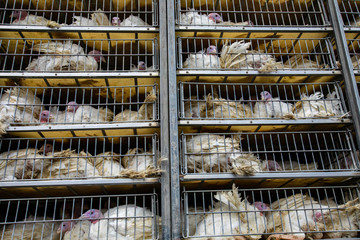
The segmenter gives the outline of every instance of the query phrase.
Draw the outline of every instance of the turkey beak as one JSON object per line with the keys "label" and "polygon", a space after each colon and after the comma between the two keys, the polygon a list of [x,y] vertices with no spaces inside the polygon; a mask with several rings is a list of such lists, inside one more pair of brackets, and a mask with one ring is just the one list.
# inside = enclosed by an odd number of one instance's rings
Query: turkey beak
{"label": "turkey beak", "polygon": [[103,57],[101,57],[101,61],[104,63],[106,63],[106,59]]}

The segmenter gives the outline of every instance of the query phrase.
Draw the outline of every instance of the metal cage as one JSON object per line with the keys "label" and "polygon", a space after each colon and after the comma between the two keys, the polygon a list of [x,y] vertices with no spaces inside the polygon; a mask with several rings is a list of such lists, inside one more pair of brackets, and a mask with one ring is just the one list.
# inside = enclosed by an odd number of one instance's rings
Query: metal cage
{"label": "metal cage", "polygon": [[253,175],[259,173],[291,173],[295,172],[302,173],[314,172],[320,173],[327,173],[340,172],[344,173],[352,171],[357,171],[359,164],[358,154],[355,147],[350,131],[337,131],[314,131],[280,132],[246,133],[182,133],[180,138],[181,166],[181,170],[183,174],[193,174],[210,173],[214,174],[233,173],[240,175]]}
{"label": "metal cage", "polygon": [[[1,239],[61,239],[64,237],[79,240],[87,238],[100,239],[108,239],[115,235],[117,238],[138,239],[142,238],[147,239],[158,239],[160,221],[157,196],[155,193],[108,195],[84,196],[65,197],[35,198],[0,199],[0,208],[2,213],[0,219]],[[102,212],[101,216],[98,212]]]}
{"label": "metal cage", "polygon": [[339,68],[336,64],[332,45],[328,38],[318,39],[303,38],[299,39],[257,38],[216,38],[194,37],[178,37],[177,42],[178,60],[178,70],[185,70],[181,72],[185,74],[189,71],[194,70],[201,70],[209,72],[216,70],[223,74],[229,71],[244,71],[248,73],[253,71],[257,74],[261,73],[282,72],[289,74],[303,73],[308,71],[317,74],[322,74]]}
{"label": "metal cage", "polygon": [[353,69],[355,74],[358,75],[360,74],[360,39],[347,39],[347,41],[349,49],[349,53],[351,60]]}
{"label": "metal cage", "polygon": [[358,1],[354,0],[341,0],[343,1],[338,1],[339,3],[340,12],[342,17],[342,19],[346,28],[355,28],[359,27],[360,13],[360,5]]}
{"label": "metal cage", "polygon": [[35,126],[46,125],[98,124],[109,124],[113,123],[154,121],[158,121],[158,91],[156,83],[155,85],[116,87],[58,87],[54,88],[48,87],[15,87],[11,88],[5,87],[1,88],[0,93],[1,104],[0,105],[3,128],[10,126],[22,126],[31,125]]}
{"label": "metal cage", "polygon": [[179,87],[179,115],[180,119],[189,120],[214,119],[212,120],[231,119],[237,120],[260,119],[294,119],[316,119],[331,118],[340,120],[346,116],[347,111],[342,91],[338,83],[325,83],[283,84],[279,83],[273,84],[261,84],[207,83],[180,82]]}
{"label": "metal cage", "polygon": [[26,76],[26,73],[37,73],[41,76],[47,73],[55,73],[59,74],[64,73],[93,72],[103,73],[131,71],[132,72],[157,71],[159,68],[158,62],[159,60],[157,39],[110,39],[53,39],[55,40],[43,39],[0,38],[0,72],[5,76],[10,76],[16,73],[22,73],[22,77]]}
{"label": "metal cage", "polygon": [[88,137],[28,138],[0,138],[0,181],[27,180],[65,180],[84,179],[156,177],[158,173],[159,146],[157,133],[150,135],[124,136]]}
{"label": "metal cage", "polygon": [[319,187],[284,188],[237,189],[234,185],[232,190],[188,190],[184,188],[182,196],[183,229],[182,233],[184,238],[240,236],[256,239],[271,237],[300,238],[340,238],[344,237],[358,238],[359,212],[359,186],[349,186]]}
{"label": "metal cage", "polygon": [[[186,1],[175,0],[175,4],[177,9],[176,14],[176,23],[181,26],[214,26],[239,27],[248,26],[252,27],[261,26],[284,27],[290,28],[293,27],[322,27],[331,25],[327,17],[323,1],[309,1],[305,2],[301,0],[297,0],[290,2],[252,1],[247,1],[241,0],[231,1],[227,0],[219,1],[212,0],[204,2],[200,0]],[[215,15],[210,13],[216,13],[220,16]]]}
{"label": "metal cage", "polygon": [[[57,29],[67,28],[86,27],[98,28],[109,27],[158,27],[158,4],[156,0],[147,0],[143,1],[137,0],[119,0],[106,1],[102,0],[90,1],[84,1],[80,0],[74,1],[62,1],[57,4],[52,1],[40,0],[41,1],[27,0],[1,0],[0,24],[10,27],[29,26],[29,25],[51,27]],[[19,15],[20,10],[21,14]]]}

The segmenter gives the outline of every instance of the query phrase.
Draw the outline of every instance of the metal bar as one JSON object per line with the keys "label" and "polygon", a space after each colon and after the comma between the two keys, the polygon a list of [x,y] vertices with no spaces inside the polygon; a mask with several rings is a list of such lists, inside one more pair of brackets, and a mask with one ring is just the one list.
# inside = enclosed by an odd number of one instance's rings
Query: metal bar
{"label": "metal bar", "polygon": [[179,168],[180,164],[179,148],[178,121],[177,88],[176,67],[177,66],[176,49],[175,22],[175,4],[173,0],[167,0],[167,40],[168,62],[168,96],[168,111],[169,137],[168,142],[170,154],[170,167],[171,179],[170,183],[171,189],[171,214],[172,212],[171,221],[172,228],[171,235],[171,239],[180,239],[181,231],[181,220],[180,213],[181,215],[180,206],[181,204],[180,191]]}
{"label": "metal bar", "polygon": [[358,148],[360,150],[360,99],[356,81],[349,53],[346,37],[344,29],[344,26],[340,12],[339,6],[337,0],[328,0],[330,15],[333,25],[336,44],[342,67],[343,74],[345,83],[345,89],[349,98],[349,102],[350,108],[352,115],[355,132]]}
{"label": "metal bar", "polygon": [[160,48],[160,96],[161,94],[160,103],[160,113],[161,117],[160,126],[161,131],[160,135],[161,149],[161,158],[162,156],[161,168],[163,172],[161,176],[161,208],[162,222],[166,224],[162,224],[162,239],[171,239],[172,226],[171,221],[172,214],[171,203],[171,184],[170,161],[169,138],[170,140],[169,117],[168,111],[169,109],[169,99],[168,62],[168,47],[167,31],[168,33],[167,24],[168,19],[167,16],[167,2],[171,1],[159,1],[159,27],[160,32],[159,36]]}

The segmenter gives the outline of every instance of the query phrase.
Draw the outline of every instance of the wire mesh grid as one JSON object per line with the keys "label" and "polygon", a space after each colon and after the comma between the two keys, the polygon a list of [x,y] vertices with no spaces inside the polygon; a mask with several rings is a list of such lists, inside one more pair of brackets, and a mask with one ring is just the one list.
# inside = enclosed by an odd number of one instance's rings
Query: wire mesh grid
{"label": "wire mesh grid", "polygon": [[203,26],[210,25],[234,27],[239,26],[285,26],[289,27],[294,26],[298,27],[329,26],[329,22],[325,10],[323,1],[310,1],[306,2],[299,0],[289,2],[253,1],[240,0],[232,1],[228,0],[220,1],[210,0],[205,2],[201,0],[185,1],[176,0],[176,20],[177,24],[186,26],[193,25]]}
{"label": "wire mesh grid", "polygon": [[48,87],[15,87],[11,88],[5,87],[1,88],[0,93],[0,111],[1,129],[3,133],[8,126],[40,125],[79,124],[103,124],[129,122],[158,121],[158,95],[157,84],[152,85],[117,87],[58,87],[54,88]]}
{"label": "wire mesh grid", "polygon": [[227,119],[237,119],[241,120],[252,119],[305,119],[328,118],[335,118],[339,119],[347,117],[347,111],[342,91],[338,83],[290,84],[258,84],[206,83],[180,82],[179,87],[179,115],[180,119],[191,120],[212,119],[216,120]]}
{"label": "wire mesh grid", "polygon": [[19,26],[34,25],[54,28],[75,27],[93,27],[98,28],[114,26],[115,27],[154,27],[158,26],[158,5],[157,0],[147,0],[143,1],[137,0],[112,1],[98,0],[93,1],[87,0],[64,1],[54,2],[55,1],[41,0],[37,1],[33,0],[1,0],[0,11],[0,25]]}
{"label": "wire mesh grid", "polygon": [[199,190],[193,191],[184,189],[182,196],[183,210],[183,234],[185,238],[211,237],[242,236],[247,239],[262,239],[262,235],[268,239],[303,239],[357,238],[359,229],[359,186],[351,186],[318,187],[314,188],[306,187],[299,188],[247,189],[239,189],[234,186],[232,190]]}
{"label": "wire mesh grid", "polygon": [[178,52],[178,69],[195,70],[201,70],[205,69],[210,70],[255,70],[263,73],[283,70],[302,71],[306,70],[327,71],[332,70],[337,68],[334,57],[333,48],[328,38],[316,39],[305,38],[297,39],[259,38],[215,38],[193,37],[179,37],[177,42]]}
{"label": "wire mesh grid", "polygon": [[159,147],[157,134],[150,135],[124,136],[89,137],[27,138],[0,138],[0,181],[25,180],[46,180],[55,179],[60,180],[102,178],[135,178],[156,177],[159,172],[157,162],[159,158]]}
{"label": "wire mesh grid", "polygon": [[347,27],[359,27],[360,25],[360,5],[359,1],[355,0],[341,0],[343,1],[338,1],[340,10],[344,24]]}
{"label": "wire mesh grid", "polygon": [[348,46],[349,48],[349,52],[351,59],[352,65],[354,70],[356,70],[355,73],[357,74],[360,69],[360,40],[358,39],[347,39]]}
{"label": "wire mesh grid", "polygon": [[300,172],[304,173],[309,172],[342,172],[357,171],[359,164],[359,160],[350,131],[325,131],[319,132],[300,131],[294,132],[232,133],[217,133],[181,134],[180,143],[182,174],[212,173],[216,174],[221,173],[234,173],[238,175],[253,175],[257,173],[271,173]]}
{"label": "wire mesh grid", "polygon": [[143,71],[155,71],[159,69],[158,62],[158,46],[157,39],[118,39],[114,40],[102,39],[55,39],[57,40],[42,39],[0,38],[0,64],[1,68],[0,72],[7,72],[10,74],[14,72],[76,72],[80,71],[99,72],[109,72],[132,71],[136,72]]}
{"label": "wire mesh grid", "polygon": [[157,195],[155,193],[111,195],[83,196],[51,198],[36,198],[0,199],[1,219],[0,225],[1,233],[0,232],[1,239],[7,240],[20,239],[72,239],[76,240],[87,239],[159,239],[159,227],[160,221]]}

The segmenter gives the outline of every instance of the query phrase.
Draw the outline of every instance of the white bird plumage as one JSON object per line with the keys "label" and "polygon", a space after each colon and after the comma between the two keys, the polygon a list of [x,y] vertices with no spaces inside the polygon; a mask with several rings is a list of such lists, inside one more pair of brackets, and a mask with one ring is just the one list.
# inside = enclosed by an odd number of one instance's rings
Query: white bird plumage
{"label": "white bird plumage", "polygon": [[98,9],[98,10],[94,12],[90,15],[90,19],[85,17],[79,16],[75,16],[73,17],[75,21],[69,26],[111,26],[111,24],[108,18],[104,12],[103,13],[102,9]]}
{"label": "white bird plumage", "polygon": [[[213,197],[220,202],[214,203],[214,208],[206,214],[205,219],[198,224],[194,237],[209,236],[215,235],[219,236],[224,235],[234,235],[234,237],[213,237],[210,239],[234,239],[236,235],[242,234],[235,239],[249,240],[257,240],[261,238],[261,234],[265,232],[266,228],[266,219],[256,206],[250,203],[246,199],[242,199],[237,189],[234,184],[232,191],[227,191],[219,192]],[[192,239],[209,239],[208,237],[204,238],[189,238]],[[224,213],[224,211],[229,211],[229,213]]]}
{"label": "white bird plumage", "polygon": [[89,236],[89,240],[106,239],[155,239],[156,237],[154,229],[159,222],[159,217],[149,210],[135,205],[130,204],[128,205],[123,205],[115,207],[110,209],[106,212],[101,220],[91,225]]}
{"label": "white bird plumage", "polygon": [[261,101],[257,101],[255,104],[254,109],[254,116],[257,118],[277,118],[294,119],[295,117],[293,113],[293,104],[286,102],[281,101],[280,98],[273,98],[271,94],[267,91],[264,91],[260,93],[261,97]]}
{"label": "white bird plumage", "polygon": [[217,52],[217,48],[215,46],[211,45],[205,51],[203,50],[196,53],[190,53],[188,57],[183,64],[183,68],[194,69],[215,69],[220,68],[220,60],[216,53]]}
{"label": "white bird plumage", "polygon": [[24,11],[14,11],[11,16],[11,17],[15,18],[14,19],[11,24],[16,25],[34,25],[45,26],[53,28],[59,28],[61,25],[54,21],[51,21],[41,16],[37,16],[32,14],[28,14],[28,12]]}
{"label": "white bird plumage", "polygon": [[39,117],[42,107],[42,101],[37,97],[32,89],[25,89],[17,87],[5,90],[2,95],[0,101],[0,135],[6,133],[6,128],[12,123],[16,123],[27,124],[34,123],[38,122]]}
{"label": "white bird plumage", "polygon": [[33,59],[26,68],[26,70],[31,71],[67,71],[71,70],[82,71],[93,71],[98,70],[99,65],[98,63],[106,60],[102,57],[100,52],[95,50],[91,51],[86,55],[83,49],[80,45],[72,43],[71,41],[67,41],[63,42],[51,42],[35,44],[33,48],[33,51],[46,54],[47,55],[41,55],[37,58]]}

